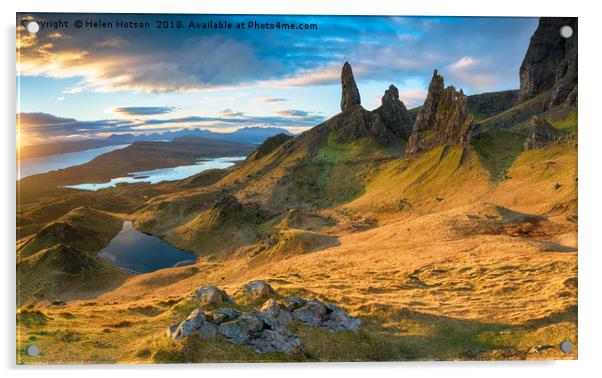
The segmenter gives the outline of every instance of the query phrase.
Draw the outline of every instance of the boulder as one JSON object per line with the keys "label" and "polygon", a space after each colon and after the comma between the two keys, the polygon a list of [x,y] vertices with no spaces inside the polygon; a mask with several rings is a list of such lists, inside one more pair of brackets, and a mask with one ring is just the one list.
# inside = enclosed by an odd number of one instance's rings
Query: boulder
{"label": "boulder", "polygon": [[248,344],[252,347],[259,353],[279,352],[289,354],[294,354],[301,351],[301,340],[289,332],[283,329],[275,330],[271,330],[267,329],[260,333],[258,337],[249,340]]}
{"label": "boulder", "polygon": [[242,313],[239,317],[233,320],[222,323],[218,326],[218,332],[228,338],[231,343],[237,344],[241,344],[248,340],[253,335],[263,330],[264,324],[258,317],[250,313]]}
{"label": "boulder", "polygon": [[269,296],[275,294],[275,292],[271,286],[267,282],[263,280],[255,280],[247,283],[244,287],[244,293],[248,295],[256,298],[260,298]]}
{"label": "boulder", "polygon": [[209,321],[205,321],[207,322],[202,323],[199,329],[198,328],[199,335],[201,339],[206,340],[211,338],[216,335],[218,331],[218,327],[214,324]]}
{"label": "boulder", "polygon": [[327,312],[326,307],[324,304],[318,301],[308,301],[305,305],[293,311],[293,317],[311,326],[318,326],[322,321]]}
{"label": "boulder", "polygon": [[225,303],[234,304],[233,300],[227,295],[225,291],[221,290],[215,286],[212,285],[199,288],[196,292],[196,296],[201,303],[209,305],[212,304],[220,304]]}
{"label": "boulder", "polygon": [[336,305],[327,303],[325,305],[327,309],[327,313],[321,322],[320,326],[328,329],[332,332],[337,332],[347,330],[357,332],[361,324],[360,319],[351,317],[343,310]]}
{"label": "boulder", "polygon": [[229,308],[220,308],[208,313],[216,324],[220,324],[227,321],[233,320],[239,317],[243,313],[235,309]]}
{"label": "boulder", "polygon": [[202,324],[206,322],[206,317],[201,309],[195,309],[186,319],[179,324],[175,330],[170,332],[173,326],[169,328],[168,333],[170,333],[173,340],[178,341],[191,335],[200,328]]}
{"label": "boulder", "polygon": [[260,312],[267,318],[264,322],[268,324],[273,328],[282,327],[286,327],[290,322],[293,318],[291,313],[285,309],[281,307],[275,299],[270,299],[266,301],[262,307]]}
{"label": "boulder", "polygon": [[361,104],[361,101],[359,91],[355,81],[351,67],[349,63],[345,62],[342,69],[341,76],[342,91],[341,106],[341,110],[344,112],[349,109]]}
{"label": "boulder", "polygon": [[172,338],[173,335],[177,329],[179,325],[179,323],[174,323],[169,326],[166,331],[167,337]]}
{"label": "boulder", "polygon": [[303,306],[307,302],[303,299],[298,297],[288,297],[282,300],[282,304],[285,309],[289,311],[293,311]]}
{"label": "boulder", "polygon": [[350,317],[345,311],[336,305],[315,300],[305,302],[300,306],[301,302],[295,300],[289,302],[295,304],[289,308],[297,307],[292,312],[292,316],[296,319],[301,321],[306,324],[315,327],[319,326],[327,329],[333,332],[345,331],[345,330],[357,332],[361,324],[361,319]]}

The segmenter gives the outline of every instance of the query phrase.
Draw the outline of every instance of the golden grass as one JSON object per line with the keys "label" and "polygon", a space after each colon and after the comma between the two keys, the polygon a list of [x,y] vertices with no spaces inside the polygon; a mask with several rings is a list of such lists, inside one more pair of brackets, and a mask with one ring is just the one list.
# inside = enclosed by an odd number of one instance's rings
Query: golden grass
{"label": "golden grass", "polygon": [[[267,249],[239,248],[230,257],[200,258],[194,266],[167,269],[131,277],[119,287],[86,301],[74,300],[59,308],[41,301],[27,311],[38,311],[44,316],[32,315],[33,321],[18,329],[18,360],[24,363],[141,362],[397,360],[412,359],[575,359],[577,355],[576,151],[573,145],[555,145],[545,149],[521,153],[508,169],[507,178],[495,184],[473,150],[448,147],[435,149],[412,161],[397,158],[381,161],[365,185],[363,195],[346,205],[282,215],[260,225],[258,233],[280,237]],[[364,321],[360,332],[335,334],[294,324],[293,328],[302,338],[306,356],[258,355],[245,346],[232,346],[219,338],[205,342],[194,339],[175,344],[164,335],[167,325],[183,319],[196,305],[189,295],[201,285],[216,284],[244,304],[239,289],[251,279],[266,279],[281,295],[297,295],[335,302]],[[278,156],[280,148],[259,160],[248,161],[215,185],[245,186],[236,196],[258,200],[285,200],[278,182],[301,155]],[[208,189],[193,189],[149,201],[159,210],[178,214],[184,206],[206,197]],[[24,347],[33,342],[41,346],[44,354],[36,359],[25,356]],[[561,353],[557,345],[567,339],[576,346],[570,354]],[[528,353],[537,344],[549,344],[553,347],[537,353]],[[261,170],[267,162],[277,163],[270,172]],[[141,212],[139,222],[147,219]]]}

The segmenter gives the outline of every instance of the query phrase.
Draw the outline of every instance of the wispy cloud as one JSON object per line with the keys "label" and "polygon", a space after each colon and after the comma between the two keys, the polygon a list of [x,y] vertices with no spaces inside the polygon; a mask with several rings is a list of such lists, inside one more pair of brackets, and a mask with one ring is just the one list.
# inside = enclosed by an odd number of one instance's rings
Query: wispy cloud
{"label": "wispy cloud", "polygon": [[153,106],[131,107],[125,107],[120,107],[112,108],[112,112],[124,116],[147,116],[165,114],[175,111],[175,107],[157,106]]}
{"label": "wispy cloud", "polygon": [[498,84],[504,80],[500,74],[499,70],[491,63],[484,59],[478,59],[471,56],[464,56],[447,67],[447,81],[453,83],[457,86],[466,86],[472,89],[480,91],[495,87]]}
{"label": "wispy cloud", "polygon": [[288,100],[284,98],[257,98],[253,101],[260,103],[271,103],[284,102]]}

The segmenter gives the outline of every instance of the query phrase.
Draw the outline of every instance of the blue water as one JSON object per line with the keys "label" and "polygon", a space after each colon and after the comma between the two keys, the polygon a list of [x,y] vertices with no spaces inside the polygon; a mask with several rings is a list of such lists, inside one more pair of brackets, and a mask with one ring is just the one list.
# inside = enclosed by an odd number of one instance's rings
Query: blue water
{"label": "blue water", "polygon": [[145,273],[155,271],[159,269],[189,265],[196,261],[195,256],[172,246],[166,243],[157,237],[145,234],[136,230],[130,221],[125,221],[122,229],[112,240],[107,247],[100,251],[98,255],[102,258],[132,273]]}
{"label": "blue water", "polygon": [[223,169],[234,165],[236,161],[240,161],[245,159],[245,157],[223,157],[221,158],[216,158],[200,162],[196,164],[180,166],[169,168],[164,168],[146,171],[134,172],[125,177],[114,178],[105,183],[87,183],[69,186],[71,188],[87,190],[97,190],[114,186],[120,183],[137,183],[141,182],[156,183],[163,181],[167,181],[180,180],[196,174],[208,169]]}
{"label": "blue water", "polygon": [[18,168],[18,175],[17,179],[19,179],[36,174],[49,172],[54,170],[66,168],[72,166],[86,163],[98,156],[114,150],[123,148],[128,146],[128,144],[122,144],[86,150],[60,154],[46,156],[26,159],[17,160]]}

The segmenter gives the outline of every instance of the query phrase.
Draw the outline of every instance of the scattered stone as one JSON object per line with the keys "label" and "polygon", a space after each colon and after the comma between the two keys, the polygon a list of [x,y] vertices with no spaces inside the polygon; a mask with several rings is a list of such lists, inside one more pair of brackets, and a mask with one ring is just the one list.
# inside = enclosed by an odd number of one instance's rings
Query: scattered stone
{"label": "scattered stone", "polygon": [[237,344],[241,344],[245,341],[252,335],[259,332],[263,329],[263,322],[251,314],[247,313],[242,313],[239,317],[234,320],[220,324],[218,328],[218,332],[228,338],[230,342]]}
{"label": "scattered stone", "polygon": [[559,183],[555,183],[554,185],[554,189],[557,190],[563,185]]}
{"label": "scattered stone", "polygon": [[256,298],[260,298],[270,296],[275,294],[275,292],[271,286],[267,282],[263,280],[255,280],[247,283],[244,287],[244,292],[248,295]]}
{"label": "scattered stone", "polygon": [[332,332],[336,332],[348,330],[351,331],[356,332],[359,330],[361,323],[360,319],[351,317],[343,310],[336,305],[327,303],[325,305],[327,309],[327,314],[322,320],[320,326],[328,329]]}
{"label": "scattered stone", "polygon": [[261,332],[260,336],[250,340],[248,344],[252,347],[259,353],[280,352],[288,354],[295,354],[301,351],[301,340],[288,331],[284,330],[268,330]]}
{"label": "scattered stone", "polygon": [[220,324],[227,321],[233,320],[239,317],[242,312],[235,309],[229,308],[219,308],[209,313],[209,314],[215,322],[215,323]]}
{"label": "scattered stone", "polygon": [[178,323],[174,323],[168,327],[166,332],[167,336],[167,337],[172,338],[173,335],[178,328],[179,324]]}
{"label": "scattered stone", "polygon": [[274,299],[269,299],[269,300],[265,302],[261,309],[261,312],[271,317],[275,317],[279,314],[280,310],[280,306],[276,300]]}
{"label": "scattered stone", "polygon": [[542,345],[538,345],[531,348],[528,352],[529,353],[538,353],[548,349],[552,349],[554,347],[551,345],[546,344]]}
{"label": "scattered stone", "polygon": [[359,91],[355,81],[351,67],[349,63],[345,62],[342,69],[341,78],[342,89],[341,108],[343,112],[357,105],[361,105],[361,101]]}
{"label": "scattered stone", "polygon": [[303,306],[306,302],[306,301],[300,298],[296,297],[288,297],[283,300],[282,299],[282,304],[286,310],[290,311],[294,311],[294,310]]}
{"label": "scattered stone", "polygon": [[201,309],[195,309],[183,322],[179,324],[175,330],[171,331],[173,326],[173,325],[169,327],[168,333],[170,333],[173,340],[177,341],[190,336],[191,335],[200,328],[202,324],[206,322],[206,317]]}
{"label": "scattered stone", "polygon": [[399,210],[403,210],[411,207],[411,204],[405,197],[398,202],[398,208]]}
{"label": "scattered stone", "polygon": [[233,300],[229,297],[225,291],[221,290],[215,286],[211,285],[212,286],[206,286],[198,289],[196,293],[196,297],[204,304],[220,304],[225,303],[234,304]]}
{"label": "scattered stone", "polygon": [[293,311],[293,317],[309,325],[314,327],[318,326],[326,314],[326,307],[321,303],[317,301],[308,301],[304,306]]}
{"label": "scattered stone", "polygon": [[199,335],[201,339],[206,340],[211,338],[216,335],[218,331],[218,326],[208,321],[207,321],[200,325],[202,326],[197,330],[199,331]]}

